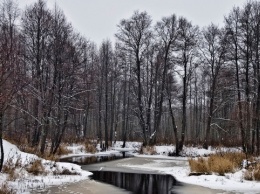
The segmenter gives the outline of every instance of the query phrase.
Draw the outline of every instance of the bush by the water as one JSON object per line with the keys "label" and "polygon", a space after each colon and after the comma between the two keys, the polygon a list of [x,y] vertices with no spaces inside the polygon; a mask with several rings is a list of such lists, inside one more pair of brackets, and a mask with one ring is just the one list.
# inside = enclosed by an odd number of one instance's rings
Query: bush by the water
{"label": "bush by the water", "polygon": [[207,158],[203,158],[201,157],[197,159],[189,159],[189,163],[191,172],[206,174],[217,173],[222,176],[226,173],[230,173],[235,171],[235,170],[241,166],[242,161],[246,158],[245,154],[237,152],[222,152],[214,154],[211,155]]}

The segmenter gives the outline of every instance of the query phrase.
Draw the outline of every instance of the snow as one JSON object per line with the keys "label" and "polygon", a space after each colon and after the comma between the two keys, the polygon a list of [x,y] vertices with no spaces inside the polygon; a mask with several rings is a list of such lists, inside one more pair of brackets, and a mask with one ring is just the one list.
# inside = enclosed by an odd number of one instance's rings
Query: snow
{"label": "snow", "polygon": [[[39,190],[47,188],[45,187],[55,186],[67,183],[76,182],[84,179],[88,179],[88,178],[92,173],[82,170],[80,166],[75,164],[59,162],[55,162],[47,160],[42,159],[35,155],[22,152],[14,145],[4,140],[3,139],[4,153],[5,157],[4,160],[4,164],[13,164],[20,163],[15,169],[16,179],[14,180],[10,179],[7,174],[2,173],[0,176],[0,184],[6,184],[15,191],[20,194],[25,194],[31,192],[29,191],[35,189]],[[36,160],[41,160],[42,165],[45,171],[42,175],[35,175],[28,173],[26,169],[31,163]],[[73,175],[58,175],[62,172],[68,171]]]}
{"label": "snow", "polygon": [[[148,171],[159,171],[163,173],[169,174],[175,177],[178,181],[189,184],[197,185],[210,188],[215,189],[233,192],[246,193],[259,193],[260,189],[260,182],[252,181],[248,181],[244,180],[244,174],[245,170],[243,169],[235,173],[228,173],[223,176],[219,176],[215,174],[211,175],[189,176],[190,170],[188,164],[188,158],[193,157],[197,157],[202,156],[204,157],[217,152],[225,152],[229,151],[234,152],[241,151],[241,148],[217,148],[209,147],[209,149],[204,149],[200,147],[184,147],[181,153],[182,157],[169,157],[168,154],[175,152],[175,146],[171,145],[167,146],[162,145],[160,146],[153,146],[157,154],[151,155],[146,155],[150,153],[141,155],[136,152],[141,149],[141,143],[137,142],[126,142],[126,148],[121,148],[123,142],[117,142],[111,149],[105,152],[99,152],[91,155],[107,154],[107,155],[122,151],[132,151],[136,158],[137,157],[154,158],[153,162],[146,164],[140,165],[136,165],[128,164],[127,167],[137,169]],[[74,154],[83,154],[78,152],[79,148],[75,148]],[[176,165],[175,166],[171,166],[173,160]],[[167,162],[169,163],[167,166]]]}
{"label": "snow", "polygon": [[190,171],[188,165],[182,166],[183,162],[177,158],[169,158],[172,160],[178,160],[175,162],[180,164],[173,167],[165,166],[165,160],[156,160],[152,163],[141,165],[125,165],[130,168],[144,170],[148,171],[152,171],[156,170],[166,174],[169,174],[175,177],[179,181],[184,183],[196,185],[206,187],[213,189],[223,190],[226,191],[244,193],[260,193],[260,183],[255,181],[245,181],[243,178],[243,169],[233,174],[229,173],[224,176],[210,175],[192,176],[188,176]]}
{"label": "snow", "polygon": [[[130,168],[151,171],[159,171],[163,173],[172,175],[179,181],[184,183],[196,185],[206,187],[213,189],[222,190],[230,192],[236,192],[250,194],[256,193],[260,193],[260,182],[254,181],[250,181],[244,180],[245,169],[240,170],[234,173],[228,173],[223,176],[219,176],[215,174],[211,175],[189,176],[190,170],[188,163],[188,158],[192,157],[207,156],[214,153],[221,151],[229,151],[233,152],[242,150],[239,148],[213,148],[211,147],[207,150],[202,148],[192,147],[184,147],[182,153],[183,157],[170,157],[166,155],[171,152],[175,150],[174,146],[155,146],[156,152],[157,150],[157,155],[135,155],[138,157],[143,157],[156,159],[151,163],[140,165],[133,165],[129,164],[126,166]],[[167,162],[172,162],[173,160],[176,166],[167,165]]]}
{"label": "snow", "polygon": [[96,156],[105,156],[116,155],[121,156],[122,154],[122,152],[127,152],[131,154],[137,153],[140,150],[141,144],[140,142],[126,142],[126,144],[125,148],[122,148],[123,142],[121,141],[117,141],[115,144],[106,151],[102,151],[99,149],[101,145],[97,144],[97,148],[98,152],[94,153],[86,153],[82,145],[75,144],[66,148],[71,151],[72,151],[72,153],[65,155],[64,155],[60,157],[61,159],[75,157],[82,157],[87,156],[85,157]]}
{"label": "snow", "polygon": [[[204,156],[221,151],[240,151],[240,148],[212,148],[206,149],[195,147],[184,147],[182,153],[182,157],[169,157],[168,155],[176,150],[173,145],[167,146],[155,146],[154,148],[157,154],[151,155],[142,155],[138,154],[142,144],[139,142],[127,142],[125,148],[122,148],[122,142],[117,142],[108,151],[102,152],[98,152],[93,154],[84,152],[84,146],[75,144],[67,147],[72,151],[72,153],[62,157],[64,158],[69,157],[114,155],[121,154],[122,151],[126,151],[135,155],[135,157],[140,157],[153,158],[152,162],[143,164],[127,164],[126,166],[130,168],[151,171],[159,171],[173,176],[180,182],[231,192],[248,193],[260,193],[260,182],[254,181],[246,181],[244,178],[245,169],[242,169],[234,173],[228,173],[223,176],[219,176],[215,174],[209,175],[193,176],[189,176],[190,170],[188,164],[188,158],[193,157]],[[4,145],[5,157],[4,164],[10,163],[14,164],[20,162],[21,166],[14,171],[18,174],[18,178],[14,181],[9,179],[8,175],[3,173],[0,176],[0,184],[7,183],[9,187],[13,188],[20,194],[27,194],[34,189],[40,190],[52,186],[56,186],[62,184],[75,182],[89,178],[90,172],[83,171],[80,166],[74,164],[59,162],[55,162],[42,159],[35,155],[22,152],[14,145],[4,140]],[[32,175],[26,171],[26,167],[36,160],[41,160],[45,170],[45,175]],[[66,169],[73,173],[73,175],[56,175],[55,172],[61,172]]]}

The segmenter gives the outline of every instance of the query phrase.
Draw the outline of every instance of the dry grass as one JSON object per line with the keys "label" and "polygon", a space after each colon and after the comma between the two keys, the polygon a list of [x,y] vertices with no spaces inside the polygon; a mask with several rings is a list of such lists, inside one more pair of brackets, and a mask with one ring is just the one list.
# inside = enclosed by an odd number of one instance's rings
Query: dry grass
{"label": "dry grass", "polygon": [[244,172],[244,179],[247,180],[251,181],[254,180],[253,172],[248,170]]}
{"label": "dry grass", "polygon": [[190,159],[189,162],[191,172],[203,173],[207,174],[216,173],[222,176],[226,173],[230,173],[235,171],[235,169],[239,168],[241,165],[243,159],[245,159],[245,155],[243,153],[229,152],[223,153],[225,152],[223,152],[211,155],[206,159],[202,158],[194,159]]}
{"label": "dry grass", "polygon": [[57,150],[57,153],[55,154],[50,154],[50,150],[48,148],[42,155],[40,152],[38,148],[36,146],[35,148],[28,146],[24,146],[21,150],[21,151],[37,155],[37,156],[47,160],[56,161],[58,161],[60,155],[65,155],[71,153],[71,151],[67,149],[65,144],[61,144]]}
{"label": "dry grass", "polygon": [[2,172],[5,173],[9,174],[13,172],[11,171],[13,171],[15,170],[14,165],[12,159],[8,159],[7,161],[3,166]]}
{"label": "dry grass", "polygon": [[221,158],[223,158],[227,159],[232,162],[232,163],[234,166],[234,168],[240,168],[241,166],[242,161],[245,159],[246,159],[246,154],[241,152],[218,152],[216,155]]}
{"label": "dry grass", "polygon": [[259,181],[260,181],[260,164],[258,164],[255,168],[253,172],[253,174],[254,180]]}
{"label": "dry grass", "polygon": [[209,173],[209,169],[207,161],[207,159],[200,157],[197,159],[189,159],[189,163],[191,172],[204,173],[202,174],[206,173]]}
{"label": "dry grass", "polygon": [[66,155],[70,153],[72,153],[72,151],[68,150],[64,144],[60,144],[60,145],[57,151],[57,155],[60,155],[58,156],[62,155]]}
{"label": "dry grass", "polygon": [[85,141],[84,143],[85,151],[91,153],[96,153],[97,151],[96,145],[94,142],[94,144],[89,141]]}
{"label": "dry grass", "polygon": [[48,160],[55,161],[55,162],[59,161],[59,156],[55,155],[51,154],[53,155],[48,155],[47,154],[40,156],[40,157],[46,160]]}
{"label": "dry grass", "polygon": [[218,173],[219,175],[224,176],[225,173],[234,172],[234,166],[233,162],[229,159],[224,157],[222,157],[219,155],[213,155],[208,158],[208,162],[209,170],[212,172]]}
{"label": "dry grass", "polygon": [[75,172],[73,172],[69,171],[71,170],[65,169],[61,171],[60,174],[61,175],[79,175],[79,174]]}
{"label": "dry grass", "polygon": [[55,154],[50,154],[50,150],[49,147],[45,150],[44,154],[41,154],[38,147],[32,147],[26,144],[27,145],[22,145],[18,146],[19,149],[24,152],[34,154],[38,156],[39,157],[43,158],[47,160],[57,161],[60,155],[66,155],[70,153],[71,153],[71,151],[67,149],[65,144],[60,144],[59,148],[57,149],[57,153]]}
{"label": "dry grass", "polygon": [[27,169],[28,172],[34,174],[32,175],[37,175],[45,173],[44,172],[44,168],[42,164],[41,160],[37,159],[36,161],[35,159]]}
{"label": "dry grass", "polygon": [[4,183],[0,186],[0,194],[15,194],[15,191],[14,191],[10,188],[8,186],[6,182]]}
{"label": "dry grass", "polygon": [[250,166],[244,173],[244,178],[247,180],[251,180],[260,181],[260,164],[255,165],[257,166]]}
{"label": "dry grass", "polygon": [[149,155],[153,155],[157,154],[155,146],[142,146],[141,149],[140,153],[142,154]]}
{"label": "dry grass", "polygon": [[16,168],[17,169],[22,167],[21,162],[21,158],[19,155],[17,159],[14,163],[14,159],[13,158],[9,158],[5,164],[3,166],[2,172],[8,174],[8,180],[15,180],[19,178],[19,174],[16,172]]}
{"label": "dry grass", "polygon": [[57,170],[52,173],[55,175],[79,175],[79,173],[71,171],[68,169],[65,168],[61,170]]}
{"label": "dry grass", "polygon": [[24,145],[19,145],[18,148],[22,151],[27,153],[36,154],[37,152],[37,147],[32,147],[27,144],[22,144]]}

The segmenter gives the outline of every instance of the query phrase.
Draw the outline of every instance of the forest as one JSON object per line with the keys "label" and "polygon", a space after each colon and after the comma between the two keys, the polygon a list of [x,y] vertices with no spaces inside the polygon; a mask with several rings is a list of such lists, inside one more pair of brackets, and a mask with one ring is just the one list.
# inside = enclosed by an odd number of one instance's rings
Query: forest
{"label": "forest", "polygon": [[50,154],[56,153],[62,141],[97,140],[105,149],[116,141],[142,141],[143,145],[168,144],[176,144],[175,156],[179,154],[184,145],[201,145],[205,148],[216,145],[231,146],[240,146],[245,153],[260,153],[260,49],[260,1],[249,1],[242,7],[235,7],[223,17],[223,23],[221,27],[214,24],[204,27],[194,25],[187,18],[173,14],[162,18],[160,21],[153,21],[148,12],[136,11],[128,19],[122,19],[118,25],[114,44],[110,39],[105,40],[99,45],[83,36],[75,30],[59,6],[49,9],[44,0],[39,0],[22,11],[13,0],[4,0],[0,7],[0,134],[1,160],[3,160],[3,148],[2,139],[9,139],[29,145],[44,153],[48,144]]}

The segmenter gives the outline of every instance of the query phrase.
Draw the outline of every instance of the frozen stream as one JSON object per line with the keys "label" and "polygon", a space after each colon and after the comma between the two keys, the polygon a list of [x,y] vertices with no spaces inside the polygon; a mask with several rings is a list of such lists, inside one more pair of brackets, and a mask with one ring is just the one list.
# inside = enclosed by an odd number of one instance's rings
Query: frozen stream
{"label": "frozen stream", "polygon": [[[82,182],[67,185],[63,185],[59,187],[55,187],[48,189],[42,193],[50,194],[55,193],[60,193],[64,194],[68,193],[83,194],[103,194],[110,193],[117,194],[134,193],[106,183],[105,182],[111,183],[111,179],[115,179],[117,183],[116,185],[123,182],[127,185],[131,187],[137,187],[137,185],[149,184],[150,181],[150,185],[148,185],[149,191],[144,193],[153,194],[157,194],[161,187],[162,186],[157,186],[157,191],[152,192],[151,188],[153,188],[155,183],[163,180],[163,187],[167,187],[173,185],[172,191],[163,193],[182,194],[219,194],[223,193],[228,194],[230,192],[226,192],[219,190],[215,190],[199,186],[189,184],[177,183],[176,185],[176,180],[172,177],[160,171],[152,170],[153,169],[148,167],[151,166],[161,168],[165,168],[175,166],[187,166],[187,161],[183,160],[173,159],[170,160],[166,159],[160,159],[140,157],[135,157],[131,158],[120,159],[112,161],[104,162],[86,165],[82,165],[82,169],[85,170],[94,172],[93,179],[81,181]],[[104,182],[100,182],[100,175],[102,176],[101,179]],[[132,176],[129,179],[129,174]],[[97,179],[97,172],[99,177]],[[144,176],[146,178],[139,178]],[[139,184],[141,180],[143,183]],[[163,177],[168,176],[165,178]]]}
{"label": "frozen stream", "polygon": [[[155,167],[157,166],[161,168],[163,167],[182,166],[187,166],[187,161],[175,159],[174,160],[160,159],[149,158],[139,157],[132,157],[114,161],[99,163],[87,165],[82,165],[82,169],[90,171],[101,171],[116,172],[125,173],[146,174],[155,174],[160,175],[164,174],[164,173],[147,168],[141,168],[144,167],[151,166]],[[215,190],[193,185],[184,184],[180,183],[182,184],[174,184],[173,188],[172,193],[181,194],[202,194],[200,193],[207,194],[211,194],[224,193],[223,191]],[[137,180],[132,179],[132,184],[135,188],[136,186],[136,182],[138,182],[140,178]],[[150,181],[154,186],[155,181],[151,180],[151,177],[149,177]],[[157,192],[153,192],[149,191],[148,193],[155,193]],[[131,166],[139,166],[138,168]],[[111,175],[108,177],[111,179]],[[109,180],[105,182],[109,182],[110,180]]]}

